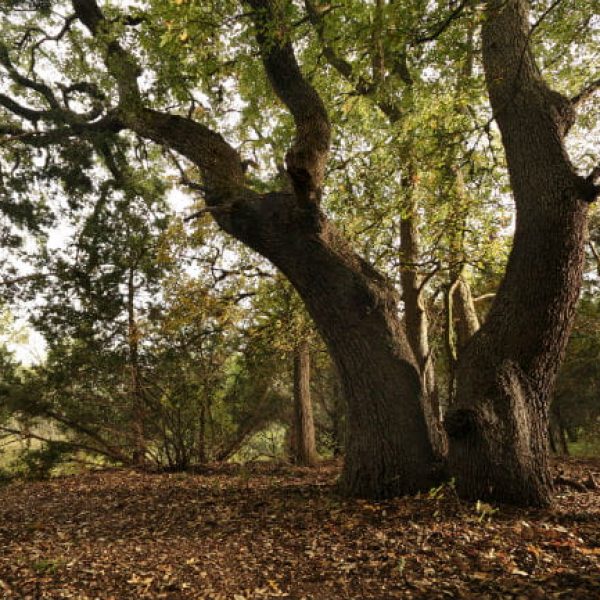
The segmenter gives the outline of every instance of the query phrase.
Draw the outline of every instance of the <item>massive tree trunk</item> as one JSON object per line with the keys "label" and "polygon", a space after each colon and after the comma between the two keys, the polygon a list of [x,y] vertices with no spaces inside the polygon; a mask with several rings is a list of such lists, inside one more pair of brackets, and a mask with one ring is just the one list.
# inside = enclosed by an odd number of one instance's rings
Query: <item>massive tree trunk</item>
{"label": "massive tree trunk", "polygon": [[277,193],[246,200],[243,213],[214,214],[222,227],[271,260],[288,278],[298,291],[326,344],[338,370],[348,407],[348,432],[345,464],[341,482],[342,490],[351,495],[379,498],[429,489],[439,478],[439,466],[430,443],[422,405],[421,378],[397,312],[398,298],[392,284],[355,253],[316,207],[301,208],[293,194]]}
{"label": "massive tree trunk", "polygon": [[[378,498],[416,492],[430,487],[439,479],[440,469],[430,442],[423,407],[423,392],[418,367],[397,314],[398,299],[391,283],[354,252],[320,211],[319,204],[330,135],[330,126],[324,105],[315,90],[302,76],[279,14],[279,4],[270,0],[252,0],[248,2],[255,11],[256,34],[269,80],[274,90],[293,115],[296,126],[296,140],[286,156],[287,168],[295,193],[280,192],[252,198],[246,194],[243,203],[228,213],[216,212],[214,216],[221,227],[272,261],[288,278],[299,293],[325,342],[340,374],[348,408],[348,437],[341,486],[346,494]],[[281,39],[272,40],[273,23]]]}
{"label": "massive tree trunk", "polygon": [[[400,275],[406,334],[422,379],[423,395],[423,406],[432,444],[437,455],[443,457],[447,450],[446,436],[442,428],[438,388],[436,383],[434,362],[429,343],[429,325],[423,286],[423,278],[419,272],[420,248],[418,229],[419,218],[414,195],[414,189],[418,167],[413,159],[414,149],[410,141],[404,144],[401,154],[406,157],[406,163],[401,165],[404,180],[405,204],[401,221],[400,257],[401,261]],[[414,82],[410,72],[405,52],[391,54],[384,41],[385,2],[376,1],[370,51],[372,81],[368,82],[364,77],[356,73],[353,65],[337,52],[328,39],[322,13],[311,0],[304,0],[308,19],[312,24],[321,43],[325,59],[354,89],[355,93],[369,98],[382,112],[393,126],[411,111]],[[391,100],[387,93],[376,93],[400,81],[404,89],[402,99]]]}
{"label": "massive tree trunk", "polygon": [[304,466],[313,466],[317,464],[318,458],[316,447],[315,430],[313,416],[313,410],[310,386],[310,354],[309,343],[303,339],[298,345],[294,352],[294,418],[293,457],[296,464]]}
{"label": "massive tree trunk", "polygon": [[456,478],[459,493],[463,496],[532,505],[544,505],[549,502],[552,487],[547,458],[548,400],[570,330],[580,286],[583,265],[587,204],[598,192],[592,181],[577,175],[564,149],[563,140],[573,120],[573,107],[570,101],[549,89],[539,74],[529,48],[528,3],[524,0],[489,0],[483,30],[483,56],[487,85],[494,114],[502,135],[517,212],[516,231],[506,273],[485,323],[464,350],[458,364],[456,404],[447,416],[446,427],[450,437],[449,467]]}
{"label": "massive tree trunk", "polygon": [[[397,297],[391,284],[351,250],[319,208],[331,130],[326,110],[316,91],[302,76],[287,31],[283,4],[277,0],[247,0],[254,19],[256,38],[271,87],[294,118],[297,136],[285,159],[294,193],[280,191],[261,195],[248,188],[239,154],[216,132],[192,119],[166,114],[146,107],[137,84],[139,73],[135,60],[110,35],[110,26],[94,0],[72,0],[77,17],[85,24],[104,53],[107,69],[117,83],[120,105],[106,120],[112,132],[126,128],[180,153],[194,163],[202,173],[207,207],[222,228],[270,260],[286,275],[302,297],[339,370],[348,406],[348,440],[341,488],[350,494],[380,498],[429,488],[439,474],[422,407],[423,386],[418,365],[397,315]],[[572,118],[570,102],[546,88],[527,49],[529,39],[526,0],[490,0],[483,30],[485,70],[494,114],[502,132],[518,213],[514,245],[505,279],[485,324],[466,347],[459,363],[457,407],[448,416],[447,429],[451,437],[450,459],[460,491],[468,496],[537,504],[548,502],[550,484],[546,455],[547,397],[568,335],[581,276],[586,205],[598,193],[594,181],[576,176],[561,143]]]}

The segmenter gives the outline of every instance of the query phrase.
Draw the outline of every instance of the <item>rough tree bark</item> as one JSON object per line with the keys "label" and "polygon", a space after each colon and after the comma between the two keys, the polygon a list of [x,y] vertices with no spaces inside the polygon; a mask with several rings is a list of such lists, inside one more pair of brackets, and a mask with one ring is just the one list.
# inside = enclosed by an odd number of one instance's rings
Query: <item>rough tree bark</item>
{"label": "rough tree bark", "polygon": [[458,364],[456,404],[446,418],[446,428],[450,437],[449,463],[461,496],[532,505],[545,505],[550,501],[552,485],[547,459],[548,399],[570,330],[580,286],[584,254],[587,204],[598,196],[593,174],[586,179],[577,174],[565,151],[564,139],[574,119],[574,103],[550,89],[541,77],[529,47],[528,1],[524,0],[489,0],[482,32],[484,69],[491,105],[502,136],[517,213],[515,236],[505,275],[485,323],[464,350]]}
{"label": "rough tree bark", "polygon": [[282,190],[260,195],[247,187],[240,155],[218,134],[194,120],[162,113],[145,107],[137,85],[138,69],[132,57],[115,41],[110,39],[110,26],[94,0],[72,0],[77,16],[104,48],[106,67],[118,83],[120,105],[112,120],[113,130],[121,126],[177,151],[193,162],[203,174],[207,207],[221,228],[272,261],[288,278],[299,293],[327,345],[339,371],[348,407],[348,435],[341,489],[351,495],[380,498],[428,489],[439,480],[440,467],[430,443],[422,406],[422,390],[419,371],[397,313],[398,299],[391,283],[356,254],[327,219],[319,207],[331,129],[325,107],[317,93],[301,74],[280,11],[281,5],[274,0],[249,0],[262,60],[272,88],[294,118],[297,136],[286,157],[287,171],[293,185],[293,193]]}
{"label": "rough tree bark", "polygon": [[315,466],[318,462],[313,415],[313,410],[310,387],[310,354],[309,343],[305,340],[301,340],[294,352],[294,418],[293,457],[296,464],[303,466]]}

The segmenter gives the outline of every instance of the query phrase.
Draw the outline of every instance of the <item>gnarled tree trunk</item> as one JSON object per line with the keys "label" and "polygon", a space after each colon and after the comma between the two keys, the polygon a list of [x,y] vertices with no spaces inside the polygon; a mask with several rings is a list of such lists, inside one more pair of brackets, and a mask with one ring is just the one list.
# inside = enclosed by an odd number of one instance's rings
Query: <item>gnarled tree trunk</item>
{"label": "gnarled tree trunk", "polygon": [[[110,34],[111,25],[94,0],[72,0],[76,15],[87,27],[104,53],[106,68],[118,84],[119,107],[93,125],[95,131],[105,125],[112,133],[128,128],[187,157],[202,172],[207,208],[222,228],[273,262],[298,290],[328,347],[339,372],[348,405],[348,437],[342,487],[349,494],[379,498],[427,489],[436,482],[439,470],[429,438],[422,405],[423,387],[418,364],[398,318],[396,293],[390,283],[352,251],[319,209],[331,130],[325,107],[314,88],[302,76],[287,32],[283,4],[277,0],[247,0],[254,19],[256,38],[271,87],[294,118],[297,139],[286,155],[286,166],[294,190],[260,194],[248,188],[239,154],[217,133],[197,121],[148,108],[136,82],[140,72],[134,60]],[[564,151],[563,139],[573,118],[571,103],[545,86],[527,49],[529,38],[526,0],[488,0],[488,17],[483,28],[484,64],[492,106],[503,137],[518,214],[514,245],[505,277],[485,324],[467,345],[459,359],[457,404],[446,420],[451,439],[450,460],[460,491],[468,496],[535,504],[548,502],[550,485],[546,454],[547,399],[569,331],[581,276],[587,202],[599,193],[593,179],[577,176]]]}
{"label": "gnarled tree trunk", "polygon": [[381,498],[428,489],[440,478],[440,466],[430,442],[422,405],[422,390],[420,374],[398,315],[398,298],[392,284],[355,253],[319,210],[310,206],[302,208],[293,194],[275,193],[253,199],[247,198],[242,212],[215,216],[222,227],[271,260],[288,278],[298,291],[326,344],[338,370],[348,407],[348,425],[345,464],[340,486],[347,494],[365,497]]}
{"label": "gnarled tree trunk", "polygon": [[116,41],[107,39],[106,28],[111,28],[94,0],[72,0],[77,15],[104,48],[106,67],[118,83],[120,107],[112,119],[112,129],[128,128],[189,158],[202,172],[208,208],[221,228],[270,260],[286,275],[303,299],[325,342],[340,374],[348,408],[348,433],[341,487],[347,494],[378,498],[411,493],[432,487],[439,479],[439,468],[429,439],[422,404],[422,389],[418,368],[398,317],[396,294],[391,284],[349,248],[319,208],[331,129],[326,110],[315,89],[303,78],[288,37],[281,3],[274,0],[247,0],[254,18],[257,42],[271,86],[296,121],[296,138],[285,159],[293,190],[259,194],[247,187],[241,157],[218,133],[193,120],[146,108],[137,84],[138,70],[134,60]]}
{"label": "gnarled tree trunk", "polygon": [[456,477],[458,490],[463,496],[532,505],[546,505],[550,500],[552,486],[547,457],[548,406],[549,396],[571,327],[582,275],[587,205],[598,192],[592,182],[577,175],[564,149],[563,140],[573,120],[573,107],[570,101],[549,89],[539,74],[529,48],[528,2],[524,0],[489,0],[483,30],[483,56],[487,85],[494,114],[502,135],[517,212],[516,231],[506,273],[485,323],[463,351],[458,367],[456,404],[447,416],[446,427],[450,437],[450,469]]}

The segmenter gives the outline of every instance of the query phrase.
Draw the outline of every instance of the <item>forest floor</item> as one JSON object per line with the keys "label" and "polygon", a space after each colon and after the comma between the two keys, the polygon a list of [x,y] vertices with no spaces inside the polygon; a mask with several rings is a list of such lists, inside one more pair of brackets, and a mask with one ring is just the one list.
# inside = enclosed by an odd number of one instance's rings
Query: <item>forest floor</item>
{"label": "forest floor", "polygon": [[[555,505],[549,510],[528,510],[459,502],[449,487],[425,495],[380,502],[341,499],[334,490],[339,467],[329,463],[315,470],[266,465],[218,470],[205,475],[179,474],[146,474],[125,470],[94,472],[33,483],[12,483],[0,488],[0,599],[106,599],[183,598],[240,600],[251,598],[283,598],[312,600],[417,598],[424,599],[600,599],[600,490],[582,492],[569,487],[558,487]],[[560,464],[565,476],[582,480],[590,474],[600,475],[600,461],[571,460]]]}

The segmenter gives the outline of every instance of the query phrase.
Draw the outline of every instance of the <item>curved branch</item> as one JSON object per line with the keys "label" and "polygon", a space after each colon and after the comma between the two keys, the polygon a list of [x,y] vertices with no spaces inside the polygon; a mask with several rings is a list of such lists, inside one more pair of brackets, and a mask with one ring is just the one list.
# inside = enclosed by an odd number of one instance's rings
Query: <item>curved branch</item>
{"label": "curved branch", "polygon": [[0,105],[12,113],[33,123],[37,123],[41,119],[49,115],[49,111],[43,111],[30,108],[19,103],[12,98],[0,92]]}
{"label": "curved branch", "polygon": [[300,70],[281,10],[280,4],[275,0],[246,0],[254,11],[253,15],[256,32],[256,38],[259,45],[264,66],[273,89],[279,98],[292,114],[296,127],[296,138],[286,157],[287,168],[299,200],[308,204],[319,204],[331,134],[331,127],[325,105],[314,87],[305,79]]}
{"label": "curved branch", "polygon": [[73,0],[73,5],[76,15],[103,48],[105,55],[105,64],[110,75],[116,80],[119,90],[119,105],[117,112],[124,126],[134,131],[143,137],[174,149],[190,160],[200,168],[208,187],[214,191],[212,201],[216,203],[222,202],[223,190],[244,187],[244,173],[241,159],[237,151],[225,141],[223,137],[206,126],[191,119],[158,111],[144,106],[137,82],[140,72],[134,59],[116,40],[111,38],[111,25],[105,18],[95,0]]}
{"label": "curved branch", "polygon": [[[21,74],[10,58],[8,47],[0,41],[0,63],[12,81],[23,88],[30,90],[40,95],[47,105],[48,109],[33,109],[2,93],[0,95],[0,104],[10,112],[35,124],[42,120],[56,123],[74,125],[88,123],[100,117],[104,110],[102,102],[105,98],[95,84],[84,82],[79,82],[68,86],[57,84],[62,92],[64,106],[61,105],[50,86],[33,78]],[[80,114],[70,109],[69,103],[70,95],[75,92],[80,92],[88,95],[92,101],[92,109],[87,113]]]}
{"label": "curved branch", "polygon": [[56,112],[63,112],[55,96],[50,87],[45,84],[20,74],[10,59],[7,47],[0,41],[0,63],[7,71],[10,76],[17,84],[30,89],[38,93],[45,98],[49,106]]}
{"label": "curved branch", "polygon": [[111,113],[93,123],[75,124],[42,131],[24,129],[10,124],[4,125],[0,125],[0,143],[20,142],[31,146],[40,148],[62,143],[67,139],[74,137],[89,137],[101,133],[117,133],[126,127],[116,113]]}

